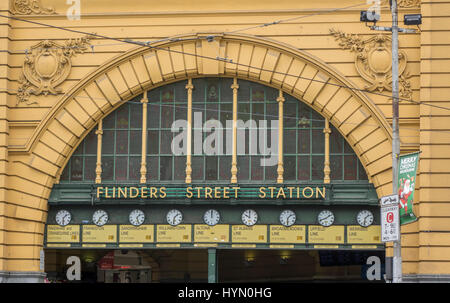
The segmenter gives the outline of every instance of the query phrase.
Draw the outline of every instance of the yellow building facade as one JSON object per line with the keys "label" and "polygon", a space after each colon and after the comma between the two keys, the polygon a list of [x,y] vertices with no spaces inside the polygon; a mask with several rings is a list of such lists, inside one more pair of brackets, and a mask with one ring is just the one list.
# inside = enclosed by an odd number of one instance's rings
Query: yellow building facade
{"label": "yellow building facade", "polygon": [[[352,0],[338,1],[229,1],[222,3],[211,1],[172,1],[158,2],[134,0],[125,1],[109,0],[80,1],[80,16],[76,16],[77,8],[62,1],[50,0],[23,1],[11,0],[0,2],[0,68],[1,75],[0,96],[0,281],[39,282],[45,277],[45,270],[40,263],[49,208],[48,201],[55,184],[59,184],[65,167],[81,142],[94,130],[101,131],[99,123],[126,102],[148,91],[183,80],[188,92],[190,79],[220,77],[253,82],[276,89],[281,95],[288,94],[301,101],[317,112],[339,131],[356,154],[379,198],[392,193],[392,111],[390,83],[390,55],[380,52],[377,58],[368,55],[380,48],[390,49],[390,36],[382,32],[374,32],[359,20],[359,12],[368,8],[367,4]],[[400,137],[402,154],[421,151],[413,209],[419,221],[402,226],[403,279],[410,281],[447,281],[450,277],[450,205],[448,199],[450,192],[450,159],[448,155],[450,140],[450,92],[447,82],[450,66],[448,43],[450,1],[401,1],[399,5],[400,21],[404,14],[422,14],[423,22],[417,34],[401,34],[399,39],[400,55]],[[387,1],[382,1],[380,26],[390,26],[391,16]],[[283,183],[283,159],[276,173]],[[392,251],[387,244],[386,255],[392,257]]]}

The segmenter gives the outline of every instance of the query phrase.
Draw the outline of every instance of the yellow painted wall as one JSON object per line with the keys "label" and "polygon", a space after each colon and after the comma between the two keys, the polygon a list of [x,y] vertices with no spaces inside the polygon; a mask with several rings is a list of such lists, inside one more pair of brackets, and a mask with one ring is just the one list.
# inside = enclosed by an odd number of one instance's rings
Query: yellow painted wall
{"label": "yellow painted wall", "polygon": [[[391,91],[384,90],[381,95],[351,92],[342,89],[299,81],[293,77],[280,78],[277,74],[237,68],[228,64],[194,61],[190,57],[159,51],[152,58],[150,50],[140,51],[137,46],[101,38],[92,38],[93,50],[72,57],[72,67],[67,79],[58,87],[75,98],[61,96],[30,96],[37,104],[18,104],[16,97],[26,52],[34,45],[46,39],[61,43],[70,38],[79,38],[83,35],[0,17],[0,87],[0,271],[38,271],[43,232],[47,211],[47,200],[54,182],[73,150],[100,118],[116,108],[119,99],[124,100],[146,88],[189,75],[221,74],[241,76],[292,91],[330,119],[352,145],[365,167],[380,196],[392,192],[389,124],[392,117],[392,108],[389,98]],[[361,1],[258,1],[188,1],[94,0],[81,2],[81,21],[68,20],[65,15],[68,5],[58,0],[41,0],[42,8],[54,7],[56,14],[12,15],[28,20],[116,38],[150,41],[181,35],[192,38],[198,33],[228,33],[279,20],[302,17],[275,25],[244,30],[235,34],[249,35],[241,44],[237,35],[225,34],[225,47],[211,48],[200,38],[198,43],[172,44],[173,49],[188,52],[202,51],[205,55],[235,57],[244,64],[298,74],[302,77],[318,77],[337,84],[343,83],[363,89],[368,83],[359,74],[355,66],[355,52],[341,48],[329,29],[358,34],[363,40],[378,35],[359,21],[359,11],[368,6],[360,6],[342,11],[322,13],[326,10],[358,5]],[[450,135],[448,111],[402,101],[400,107],[400,131],[402,152],[421,151],[420,175],[415,200],[415,211],[420,220],[402,228],[404,274],[450,274],[449,264],[444,255],[450,246],[443,232],[448,230],[450,170],[448,151]],[[430,1],[418,6],[400,9],[400,21],[404,13],[423,13],[422,33],[400,35],[400,49],[406,53],[408,60],[406,69],[411,76],[412,100],[430,101],[450,108],[450,93],[446,79],[450,70],[450,57],[448,49],[450,1]],[[0,15],[11,15],[12,0],[0,2]],[[380,25],[390,26],[390,13],[385,4]],[[308,55],[308,59],[292,61],[296,50]],[[145,70],[145,66],[155,66],[159,62],[159,72]],[[133,69],[136,77],[121,77]],[[276,61],[270,61],[269,52],[276,55]],[[100,70],[104,64],[110,64],[110,69]],[[105,74],[111,81],[102,81]],[[338,101],[348,99],[344,106]],[[300,87],[311,88],[306,93]],[[296,71],[306,66],[302,73]]]}

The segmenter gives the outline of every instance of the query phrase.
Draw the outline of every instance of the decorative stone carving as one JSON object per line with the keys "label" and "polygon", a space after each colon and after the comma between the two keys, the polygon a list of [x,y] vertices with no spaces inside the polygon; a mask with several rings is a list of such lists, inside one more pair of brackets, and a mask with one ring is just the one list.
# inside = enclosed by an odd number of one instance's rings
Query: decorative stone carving
{"label": "decorative stone carving", "polygon": [[[343,49],[348,49],[356,54],[355,66],[361,77],[371,84],[364,88],[372,92],[376,90],[380,93],[385,90],[392,91],[392,63],[391,40],[390,36],[383,34],[377,35],[367,40],[362,40],[361,37],[355,34],[348,34],[332,29],[329,31],[335,38],[339,42],[339,46]],[[399,93],[402,98],[412,99],[412,92],[410,82],[407,80],[411,77],[408,72],[405,72],[407,62],[407,58],[406,54],[403,50],[399,50],[399,85],[400,83]]]}
{"label": "decorative stone carving", "polygon": [[90,36],[68,40],[62,45],[52,41],[46,40],[39,43],[31,47],[31,55],[28,51],[23,65],[23,74],[19,81],[20,85],[17,96],[18,104],[23,103],[30,105],[38,102],[29,100],[31,94],[36,95],[40,95],[57,94],[61,92],[56,87],[66,80],[70,72],[72,64],[71,57],[78,53],[84,53],[89,46]]}
{"label": "decorative stone carving", "polygon": [[[422,0],[398,0],[397,3],[398,8],[407,8],[420,7],[421,1]],[[390,5],[390,1],[389,0],[385,0],[381,2],[384,5]]]}
{"label": "decorative stone carving", "polygon": [[11,8],[11,12],[14,14],[30,15],[31,14],[55,14],[55,10],[52,8],[44,8],[40,0],[12,0]]}

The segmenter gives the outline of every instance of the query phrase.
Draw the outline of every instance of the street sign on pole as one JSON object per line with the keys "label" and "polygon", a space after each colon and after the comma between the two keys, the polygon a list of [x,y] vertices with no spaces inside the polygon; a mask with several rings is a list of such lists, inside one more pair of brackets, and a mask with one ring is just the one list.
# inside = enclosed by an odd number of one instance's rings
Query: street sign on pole
{"label": "street sign on pole", "polygon": [[389,242],[398,241],[400,237],[399,212],[399,202],[398,195],[391,195],[380,198],[380,202],[381,208],[380,207],[381,227],[381,242]]}

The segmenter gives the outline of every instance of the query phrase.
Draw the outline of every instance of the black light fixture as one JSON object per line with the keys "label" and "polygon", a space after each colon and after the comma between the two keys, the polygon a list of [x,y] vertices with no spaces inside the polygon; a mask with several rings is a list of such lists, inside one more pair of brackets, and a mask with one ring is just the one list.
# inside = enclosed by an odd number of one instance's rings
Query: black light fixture
{"label": "black light fixture", "polygon": [[404,15],[404,24],[407,25],[418,25],[422,24],[422,15],[420,14],[411,14],[407,15]]}
{"label": "black light fixture", "polygon": [[360,21],[363,22],[373,22],[374,24],[378,21],[380,20],[380,15],[376,14],[376,12],[374,11],[361,11],[360,14]]}

